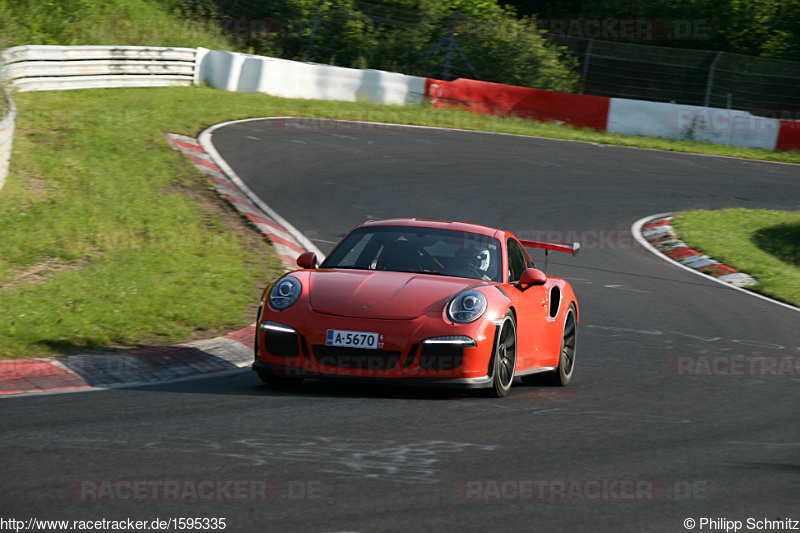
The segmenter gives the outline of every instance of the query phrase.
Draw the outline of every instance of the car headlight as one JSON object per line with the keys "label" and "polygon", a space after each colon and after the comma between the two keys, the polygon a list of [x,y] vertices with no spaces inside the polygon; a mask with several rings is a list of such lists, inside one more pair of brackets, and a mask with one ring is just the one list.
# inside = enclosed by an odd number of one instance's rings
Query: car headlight
{"label": "car headlight", "polygon": [[277,310],[282,310],[287,308],[294,304],[299,299],[302,288],[301,283],[295,277],[287,276],[278,281],[273,287],[270,293],[269,300],[271,307]]}
{"label": "car headlight", "polygon": [[450,303],[447,310],[447,314],[450,320],[456,323],[468,323],[476,320],[485,312],[487,305],[487,301],[485,296],[480,292],[476,290],[467,290],[457,295]]}

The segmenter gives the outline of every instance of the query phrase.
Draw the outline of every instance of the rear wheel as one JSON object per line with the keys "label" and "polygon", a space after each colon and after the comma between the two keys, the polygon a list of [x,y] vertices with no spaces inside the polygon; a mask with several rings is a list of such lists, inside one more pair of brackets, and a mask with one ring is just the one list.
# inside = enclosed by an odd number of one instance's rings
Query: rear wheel
{"label": "rear wheel", "polygon": [[491,396],[499,398],[505,397],[509,392],[513,383],[516,361],[516,326],[514,318],[511,313],[507,313],[501,325],[493,357],[493,370],[492,387],[490,391]]}
{"label": "rear wheel", "polygon": [[566,386],[570,383],[573,374],[576,354],[577,332],[577,323],[574,302],[568,309],[565,319],[560,350],[558,368],[552,372],[531,375],[523,378],[523,383],[533,385]]}

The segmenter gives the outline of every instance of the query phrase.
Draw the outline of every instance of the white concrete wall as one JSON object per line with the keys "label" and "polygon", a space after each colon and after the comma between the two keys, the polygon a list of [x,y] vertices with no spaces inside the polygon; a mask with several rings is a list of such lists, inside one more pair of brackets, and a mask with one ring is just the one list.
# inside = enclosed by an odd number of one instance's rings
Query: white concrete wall
{"label": "white concrete wall", "polygon": [[607,129],[611,133],[675,139],[681,139],[727,145],[774,150],[778,136],[780,125],[778,120],[755,116],[745,111],[730,110],[625,99],[612,98],[610,102]]}
{"label": "white concrete wall", "polygon": [[407,105],[420,104],[424,97],[426,79],[402,74],[366,69],[355,69],[308,63],[215,50],[204,55],[199,66],[199,79],[214,87],[230,91],[247,92],[261,92],[276,96],[290,98],[332,100],[353,102],[358,101],[395,105]]}

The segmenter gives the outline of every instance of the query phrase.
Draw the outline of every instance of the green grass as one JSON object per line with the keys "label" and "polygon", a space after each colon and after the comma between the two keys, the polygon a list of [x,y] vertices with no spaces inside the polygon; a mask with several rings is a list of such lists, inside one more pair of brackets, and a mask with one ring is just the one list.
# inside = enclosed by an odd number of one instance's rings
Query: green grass
{"label": "green grass", "polygon": [[[46,355],[111,344],[164,344],[184,340],[202,330],[241,327],[252,321],[259,288],[280,271],[275,254],[248,235],[225,225],[225,214],[195,200],[210,188],[185,157],[169,148],[162,133],[169,131],[196,134],[201,128],[246,107],[246,101],[232,105],[233,113],[224,108],[236,98],[211,89],[147,89],[36,93],[17,96],[19,111],[10,176],[0,196],[0,356],[9,358]],[[217,109],[216,113],[198,110]]]}
{"label": "green grass", "polygon": [[205,127],[222,121],[252,117],[290,115],[412,124],[510,133],[800,163],[800,152],[782,153],[654,139],[617,136],[506,117],[484,116],[460,110],[282,99],[261,94],[236,94],[203,87],[92,90],[17,94],[16,100],[19,113],[9,178],[0,195],[0,358],[40,356],[111,344],[166,344],[224,329],[239,328],[251,322],[258,289],[277,274],[279,266],[272,252],[233,232],[220,213],[197,201],[197,191],[210,188],[185,157],[169,148],[162,133],[171,132],[194,136]]}
{"label": "green grass", "polygon": [[800,212],[736,209],[727,209],[718,211],[696,211],[683,213],[673,220],[673,226],[680,238],[692,247],[723,263],[754,276],[760,283],[751,290],[800,307]]}
{"label": "green grass", "polygon": [[4,0],[0,4],[0,48],[23,45],[122,45],[196,47],[231,50],[236,49],[236,43],[231,40],[224,30],[211,23],[200,11],[194,20],[189,20],[162,3],[144,0]]}

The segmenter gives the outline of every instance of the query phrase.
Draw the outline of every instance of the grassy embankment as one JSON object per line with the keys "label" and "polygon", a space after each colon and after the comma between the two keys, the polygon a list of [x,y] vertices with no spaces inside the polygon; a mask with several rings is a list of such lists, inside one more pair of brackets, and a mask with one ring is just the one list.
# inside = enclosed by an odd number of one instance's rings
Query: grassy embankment
{"label": "grassy embankment", "polygon": [[[407,123],[542,136],[620,145],[800,163],[800,152],[782,153],[666,140],[619,136],[515,119],[475,115],[464,111],[406,108],[344,103],[284,100],[263,95],[232,94],[201,87],[188,88],[100,90],[18,94],[16,100],[19,113],[10,176],[0,195],[0,359],[39,356],[110,345],[164,344],[244,326],[251,321],[259,289],[280,270],[273,252],[225,206],[183,156],[167,148],[164,131],[195,135],[204,127],[225,120],[260,116],[293,115]],[[55,10],[46,0],[10,1],[0,4],[0,47],[21,44],[123,44],[161,46],[199,46],[234,49],[224,35],[185,23],[155,4],[144,0],[73,0]]]}
{"label": "grassy embankment", "polygon": [[692,247],[726,264],[755,277],[760,283],[751,290],[800,307],[800,212],[788,212],[741,209],[727,209],[718,211],[696,211],[683,213],[673,220],[673,226],[680,237]]}

